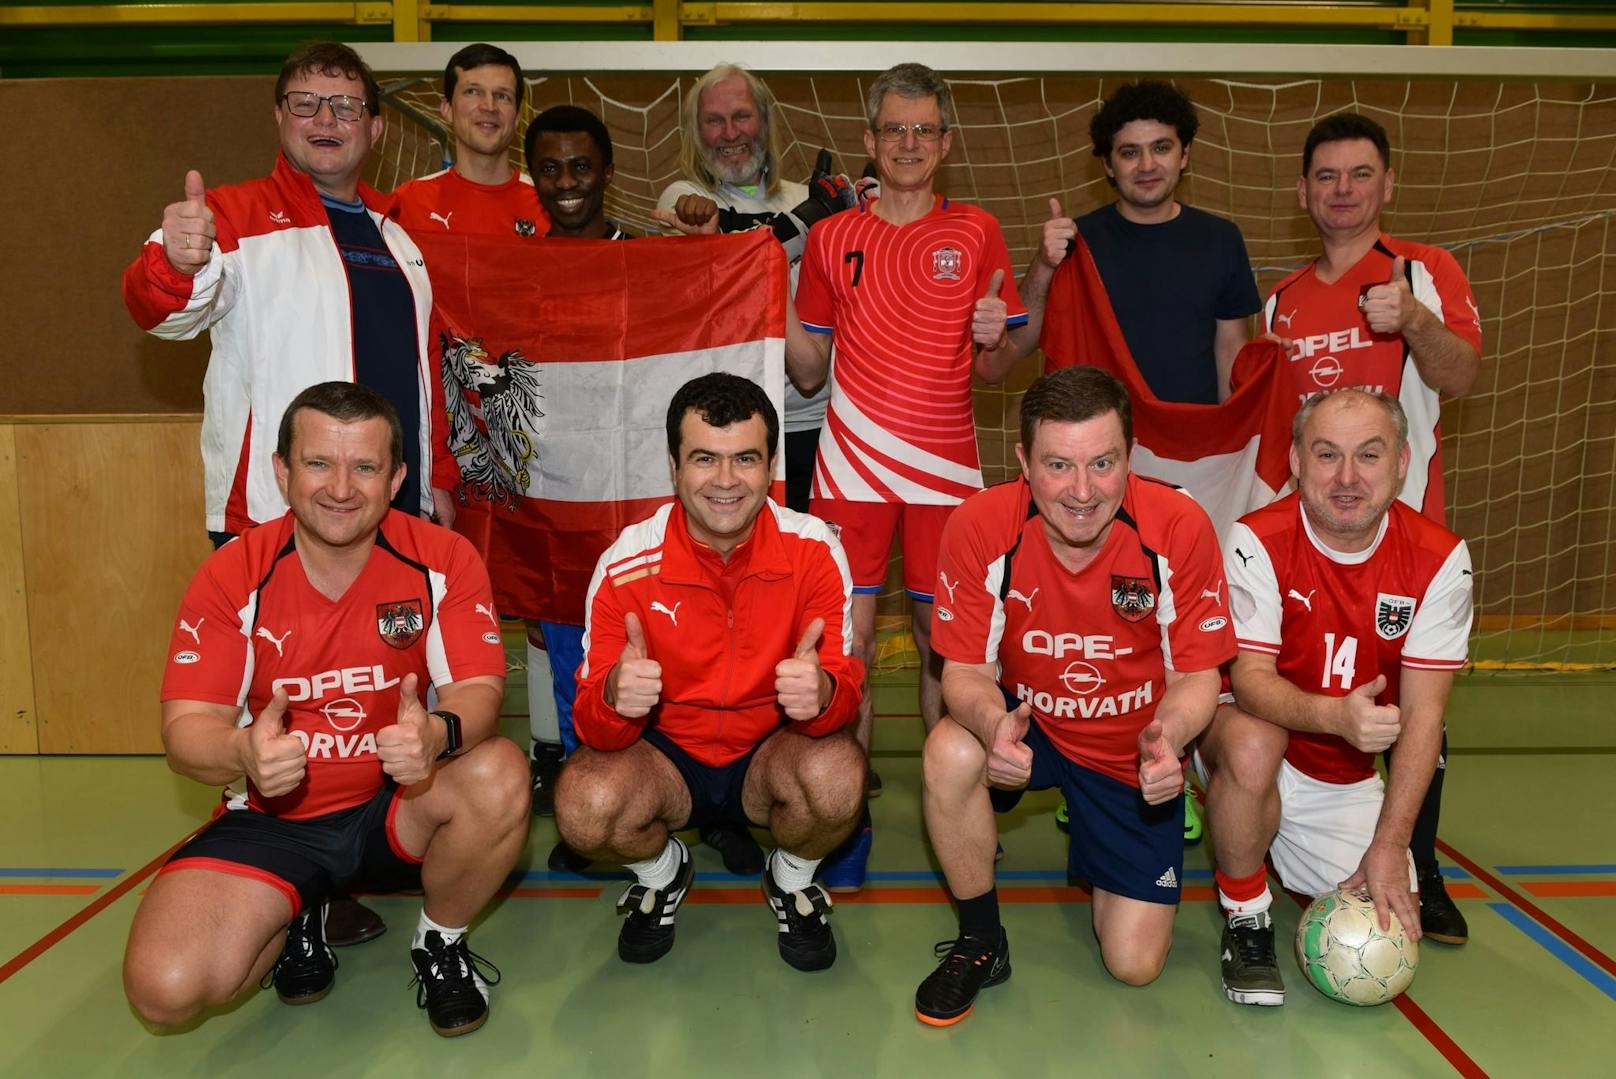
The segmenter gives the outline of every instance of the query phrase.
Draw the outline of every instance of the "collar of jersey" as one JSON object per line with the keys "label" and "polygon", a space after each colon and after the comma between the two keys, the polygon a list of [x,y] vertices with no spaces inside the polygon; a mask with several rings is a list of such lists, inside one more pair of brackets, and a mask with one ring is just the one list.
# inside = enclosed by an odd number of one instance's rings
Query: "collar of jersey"
{"label": "collar of jersey", "polygon": [[[710,582],[710,573],[701,564],[682,504],[675,500],[667,527],[659,574],[664,582],[707,586]],[[766,502],[755,521],[753,530],[747,542],[754,545],[744,577],[759,576],[773,578],[789,576],[790,568],[775,520],[773,502]]]}
{"label": "collar of jersey", "polygon": [[1367,548],[1358,552],[1342,552],[1334,550],[1323,543],[1314,531],[1298,493],[1297,498],[1297,506],[1307,538],[1317,551],[1331,561],[1341,565],[1360,565],[1370,560],[1378,549],[1388,530],[1391,516],[1396,507],[1396,503],[1389,507],[1384,515],[1374,540]]}

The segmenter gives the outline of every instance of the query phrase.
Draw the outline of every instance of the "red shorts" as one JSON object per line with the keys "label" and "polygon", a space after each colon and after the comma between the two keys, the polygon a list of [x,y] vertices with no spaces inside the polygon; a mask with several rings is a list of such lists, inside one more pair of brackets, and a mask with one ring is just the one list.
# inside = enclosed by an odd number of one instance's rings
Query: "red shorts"
{"label": "red shorts", "polygon": [[902,536],[904,590],[914,599],[926,603],[933,602],[941,535],[954,505],[916,505],[897,503],[857,502],[813,497],[809,512],[828,522],[841,541],[850,567],[855,594],[878,594],[886,581],[889,555],[895,531]]}

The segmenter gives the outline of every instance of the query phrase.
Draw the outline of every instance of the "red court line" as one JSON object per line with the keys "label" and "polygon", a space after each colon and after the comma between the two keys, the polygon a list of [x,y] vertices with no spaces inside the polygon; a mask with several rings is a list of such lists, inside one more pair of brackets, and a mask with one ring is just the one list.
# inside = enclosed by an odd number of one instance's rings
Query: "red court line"
{"label": "red court line", "polygon": [[601,895],[603,889],[596,887],[516,887],[501,893],[516,898],[581,899],[595,899]]}
{"label": "red court line", "polygon": [[[1448,1062],[1459,1074],[1469,1079],[1488,1079],[1488,1073],[1483,1069],[1405,992],[1391,1001],[1398,1010],[1410,1023]],[[1311,903],[1310,898],[1286,891],[1288,895],[1304,909]]]}
{"label": "red court line", "polygon": [[1616,961],[1542,910],[1520,893],[1439,838],[1435,842],[1439,849],[1475,877],[1483,882],[1609,974],[1616,977]]}
{"label": "red court line", "polygon": [[1616,881],[1542,881],[1523,883],[1523,888],[1534,896],[1546,898],[1561,897],[1616,897]]}
{"label": "red court line", "polygon": [[117,883],[82,909],[0,967],[0,985],[143,881],[158,869],[170,855],[199,831],[200,827],[182,838],[147,864]]}
{"label": "red court line", "polygon": [[0,895],[91,895],[99,890],[99,886],[93,885],[19,884],[21,885],[0,885]]}

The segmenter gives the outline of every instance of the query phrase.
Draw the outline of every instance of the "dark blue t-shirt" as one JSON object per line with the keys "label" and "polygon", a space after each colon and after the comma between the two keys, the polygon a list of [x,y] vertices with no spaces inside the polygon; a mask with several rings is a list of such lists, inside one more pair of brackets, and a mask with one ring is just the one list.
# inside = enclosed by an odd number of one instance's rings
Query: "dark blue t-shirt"
{"label": "dark blue t-shirt", "polygon": [[352,306],[354,381],[380,393],[397,410],[404,434],[404,461],[408,473],[392,506],[412,515],[421,513],[422,467],[419,438],[422,420],[420,415],[415,300],[404,273],[385,244],[376,225],[360,200],[350,204],[322,196],[332,231],[348,275]]}
{"label": "dark blue t-shirt", "polygon": [[1214,404],[1218,401],[1214,339],[1217,320],[1249,317],[1262,307],[1241,234],[1234,222],[1184,205],[1173,220],[1159,224],[1138,224],[1125,219],[1114,203],[1077,219],[1077,226],[1091,251],[1135,363],[1156,397],[1163,401]]}

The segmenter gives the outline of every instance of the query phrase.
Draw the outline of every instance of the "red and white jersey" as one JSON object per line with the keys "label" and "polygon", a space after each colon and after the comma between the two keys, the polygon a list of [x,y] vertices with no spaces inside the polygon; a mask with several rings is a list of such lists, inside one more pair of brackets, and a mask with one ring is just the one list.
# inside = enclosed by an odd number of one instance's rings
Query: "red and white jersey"
{"label": "red and white jersey", "polygon": [[161,700],[190,700],[241,707],[240,726],[249,725],[280,687],[290,696],[285,729],[305,744],[309,764],[303,784],[287,795],[266,800],[248,783],[249,806],[279,818],[308,819],[362,804],[380,790],[384,777],[376,749],[376,732],[396,722],[400,682],[406,674],[416,673],[422,698],[428,682],[439,687],[475,676],[505,674],[504,650],[486,569],[467,539],[396,509],[387,513],[366,566],[340,599],[331,601],[309,583],[296,550],[292,514],[247,531],[212,555],[190,582],[171,638]]}
{"label": "red and white jersey", "polygon": [[1407,278],[1414,297],[1442,320],[1448,329],[1478,350],[1482,347],[1480,316],[1470,285],[1452,255],[1441,248],[1381,235],[1374,247],[1337,281],[1327,284],[1318,279],[1313,262],[1280,281],[1263,309],[1265,330],[1292,341],[1288,367],[1298,406],[1316,391],[1359,386],[1397,397],[1407,413],[1413,461],[1400,499],[1440,524],[1445,523],[1440,448],[1438,392],[1422,381],[1407,341],[1400,335],[1373,333],[1358,306],[1360,292],[1389,281],[1396,256],[1405,257]]}
{"label": "red and white jersey", "polygon": [[[1472,570],[1465,541],[1399,502],[1393,503],[1372,546],[1351,554],[1328,549],[1316,537],[1295,493],[1240,519],[1224,544],[1231,603],[1240,650],[1272,654],[1280,675],[1306,692],[1338,698],[1384,674],[1388,688],[1375,699],[1380,704],[1398,704],[1401,668],[1455,672],[1465,665],[1472,618]],[[1321,781],[1355,783],[1374,774],[1373,757],[1335,736],[1292,731],[1286,757],[1295,768]]]}
{"label": "red and white jersey", "polygon": [[391,194],[395,204],[389,214],[411,233],[424,232],[526,238],[546,236],[552,224],[529,177],[519,171],[501,185],[484,185],[467,179],[451,168],[401,185]]}
{"label": "red and white jersey", "polygon": [[872,213],[878,199],[821,221],[809,233],[796,294],[797,311],[805,330],[834,335],[835,353],[827,422],[820,440],[813,489],[814,497],[863,502],[955,505],[982,487],[971,396],[973,357],[971,318],[996,269],[1004,272],[1000,295],[1006,301],[1011,328],[1027,322],[1027,311],[1015,288],[1015,274],[998,221],[984,210],[939,197],[928,215],[899,227]]}
{"label": "red and white jersey", "polygon": [[947,659],[966,664],[999,664],[999,682],[1008,695],[1028,703],[1051,741],[1067,758],[1133,786],[1138,786],[1138,735],[1150,722],[1163,695],[1166,670],[1188,673],[1215,668],[1235,655],[1216,535],[1207,514],[1181,489],[1130,474],[1123,502],[1100,554],[1075,575],[1057,560],[1024,477],[976,494],[951,514],[943,535],[932,627],[933,648]]}

